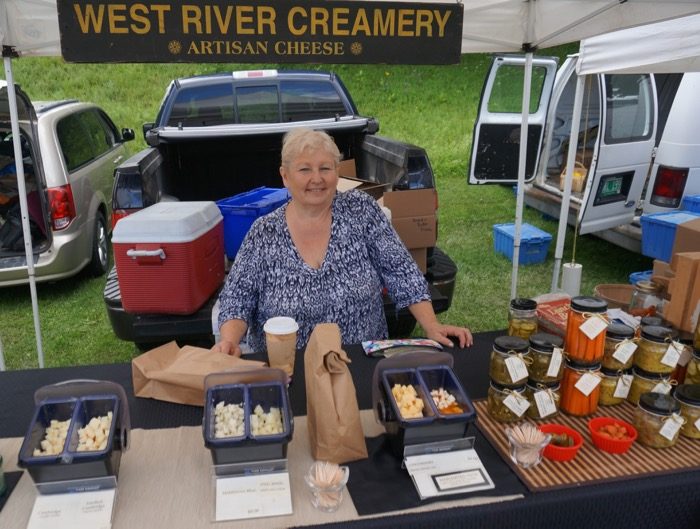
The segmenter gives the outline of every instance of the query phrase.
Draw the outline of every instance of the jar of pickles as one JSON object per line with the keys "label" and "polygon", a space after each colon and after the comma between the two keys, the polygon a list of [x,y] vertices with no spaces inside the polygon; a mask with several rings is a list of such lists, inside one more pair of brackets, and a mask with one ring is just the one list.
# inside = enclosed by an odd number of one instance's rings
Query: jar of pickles
{"label": "jar of pickles", "polygon": [[700,350],[700,317],[699,317],[695,328],[693,340],[693,348],[697,350]]}
{"label": "jar of pickles", "polygon": [[529,403],[525,395],[525,385],[509,388],[491,381],[487,395],[487,410],[490,416],[495,420],[501,422],[514,422],[522,419],[528,409]]}
{"label": "jar of pickles", "polygon": [[572,298],[567,318],[565,349],[571,359],[577,362],[590,364],[599,362],[603,359],[607,322],[605,316],[607,309],[607,302],[596,297],[578,296]]}
{"label": "jar of pickles", "polygon": [[678,335],[676,331],[668,327],[658,326],[646,326],[642,328],[637,350],[634,356],[634,365],[643,370],[652,373],[657,373],[670,374],[674,369],[681,351],[677,350],[673,343],[676,339]]}
{"label": "jar of pickles", "polygon": [[529,378],[534,381],[548,384],[560,381],[563,373],[563,339],[556,335],[545,333],[537,333],[530,336],[529,343],[529,352],[532,360],[529,369]]}
{"label": "jar of pickles", "polygon": [[633,366],[633,355],[638,346],[633,341],[635,332],[633,328],[624,324],[612,323],[607,326],[606,333],[604,351],[604,356],[601,363],[603,368],[614,370],[626,370]]}
{"label": "jar of pickles", "polygon": [[652,316],[656,314],[658,307],[661,303],[661,285],[649,280],[644,280],[636,282],[629,306],[629,313],[635,316]]}
{"label": "jar of pickles", "polygon": [[601,378],[600,369],[600,364],[582,364],[566,359],[560,390],[561,394],[560,409],[571,415],[586,416],[594,413],[597,409],[599,399]]}
{"label": "jar of pickles", "polygon": [[680,412],[681,416],[686,420],[681,429],[681,435],[691,438],[700,439],[700,384],[683,384],[676,387],[674,394],[674,398],[679,402],[681,407]]}
{"label": "jar of pickles", "polygon": [[603,367],[601,369],[601,377],[599,401],[599,405],[606,406],[610,406],[619,404],[625,401],[630,389],[632,380],[631,370],[626,371],[618,370],[613,370]]}
{"label": "jar of pickles", "polygon": [[700,349],[694,348],[691,358],[687,366],[684,382],[690,384],[700,384]]}
{"label": "jar of pickles", "polygon": [[525,394],[530,404],[527,410],[527,416],[533,419],[537,419],[550,418],[555,416],[559,413],[560,395],[560,384],[557,382],[547,384],[529,380],[525,388]]}
{"label": "jar of pickles", "polygon": [[670,375],[654,373],[650,373],[633,366],[632,371],[633,377],[629,393],[626,400],[632,404],[637,405],[641,394],[648,392],[653,392],[665,394],[670,393],[672,387]]}
{"label": "jar of pickles", "polygon": [[503,386],[508,387],[523,386],[528,378],[528,364],[532,361],[528,349],[528,342],[521,338],[516,336],[499,336],[494,341],[493,348],[490,359],[489,371],[489,375],[492,381]]}
{"label": "jar of pickles", "polygon": [[663,448],[670,447],[676,444],[680,430],[683,425],[683,418],[678,414],[682,406],[672,396],[651,392],[641,394],[634,416],[634,425],[638,432],[638,441],[644,445],[653,448]]}
{"label": "jar of pickles", "polygon": [[537,332],[538,325],[536,312],[537,304],[534,300],[526,298],[517,298],[510,301],[508,320],[508,335],[521,337],[526,340],[533,334]]}

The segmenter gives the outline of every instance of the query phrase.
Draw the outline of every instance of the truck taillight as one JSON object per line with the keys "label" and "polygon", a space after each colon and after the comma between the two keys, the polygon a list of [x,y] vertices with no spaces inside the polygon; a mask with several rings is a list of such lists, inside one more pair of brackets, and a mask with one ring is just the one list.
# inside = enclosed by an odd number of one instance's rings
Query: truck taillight
{"label": "truck taillight", "polygon": [[663,207],[676,208],[680,205],[688,175],[688,168],[681,169],[659,166],[651,198],[650,203],[654,205]]}
{"label": "truck taillight", "polygon": [[58,231],[67,228],[76,216],[76,212],[74,202],[72,191],[70,184],[65,185],[48,189],[48,194],[50,214],[51,224],[54,230]]}
{"label": "truck taillight", "polygon": [[124,218],[138,210],[136,209],[115,209],[112,213],[112,230],[116,226],[117,222],[123,218]]}

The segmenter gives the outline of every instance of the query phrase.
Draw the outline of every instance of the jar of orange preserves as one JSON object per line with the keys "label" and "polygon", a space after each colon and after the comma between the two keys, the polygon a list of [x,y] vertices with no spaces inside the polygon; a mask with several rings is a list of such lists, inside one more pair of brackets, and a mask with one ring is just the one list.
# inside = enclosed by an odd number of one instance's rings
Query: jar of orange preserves
{"label": "jar of orange preserves", "polygon": [[565,365],[560,390],[561,396],[560,409],[570,415],[585,416],[592,414],[597,410],[599,400],[601,379],[600,370],[600,363],[585,365],[567,359]]}
{"label": "jar of orange preserves", "polygon": [[[572,298],[567,318],[565,349],[571,360],[581,363],[592,364],[600,362],[604,356],[604,352],[607,322],[605,316],[607,309],[607,302],[596,297],[579,296]],[[580,328],[585,325],[588,333]],[[600,319],[599,323],[590,318]]]}

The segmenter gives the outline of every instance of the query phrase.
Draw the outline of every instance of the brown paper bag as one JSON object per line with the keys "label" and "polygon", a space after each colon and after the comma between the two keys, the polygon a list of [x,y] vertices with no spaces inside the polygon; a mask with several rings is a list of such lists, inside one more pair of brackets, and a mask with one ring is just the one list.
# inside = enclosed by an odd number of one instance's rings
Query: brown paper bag
{"label": "brown paper bag", "polygon": [[247,360],[214,352],[208,349],[190,346],[179,347],[174,341],[141,354],[132,360],[132,376],[135,396],[144,397],[184,404],[204,406],[204,377],[211,373],[264,366],[264,362]]}
{"label": "brown paper bag", "polygon": [[304,356],[307,403],[307,417],[308,431],[312,456],[317,460],[341,463],[367,458],[367,452],[354,385],[347,364],[351,362],[346,353],[341,347],[341,337],[339,327],[332,322],[316,325],[311,335]]}

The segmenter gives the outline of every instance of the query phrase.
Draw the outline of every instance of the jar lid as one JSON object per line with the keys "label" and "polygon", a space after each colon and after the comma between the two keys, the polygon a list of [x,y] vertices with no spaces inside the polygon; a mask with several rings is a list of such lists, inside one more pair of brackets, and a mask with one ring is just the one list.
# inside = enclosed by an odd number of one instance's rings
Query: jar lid
{"label": "jar lid", "polygon": [[524,339],[517,336],[509,336],[505,335],[494,338],[494,350],[504,353],[512,351],[516,353],[525,353],[528,349],[528,342]]}
{"label": "jar lid", "polygon": [[525,388],[525,384],[512,387],[506,385],[500,384],[490,379],[490,385],[495,389],[502,392],[507,391],[513,391],[519,393],[524,392]]}
{"label": "jar lid", "polygon": [[534,310],[538,307],[536,301],[528,298],[515,298],[510,301],[510,308],[517,310]]}
{"label": "jar lid", "polygon": [[664,415],[669,415],[676,413],[680,410],[680,403],[670,396],[665,394],[650,392],[640,394],[639,403],[640,408],[644,409],[653,413]]}
{"label": "jar lid", "polygon": [[641,330],[641,336],[647,340],[662,343],[670,339],[672,340],[677,338],[678,334],[675,330],[669,327],[661,326],[644,326]]}
{"label": "jar lid", "polygon": [[600,313],[606,311],[608,306],[607,302],[599,298],[591,296],[576,296],[571,299],[571,308],[577,311],[582,312]]}
{"label": "jar lid", "polygon": [[700,349],[693,349],[692,353],[693,357],[700,360]]}
{"label": "jar lid", "polygon": [[632,369],[633,375],[643,378],[651,380],[662,380],[666,379],[667,380],[670,378],[668,374],[660,373],[654,373],[646,371],[637,367],[638,366],[633,366]]}
{"label": "jar lid", "polygon": [[676,399],[684,403],[696,406],[700,406],[700,384],[681,384],[676,387],[674,394]]}
{"label": "jar lid", "polygon": [[640,325],[641,323],[641,326],[653,325],[658,326],[662,326],[664,325],[664,321],[661,317],[657,316],[646,316],[641,319]]}
{"label": "jar lid", "polygon": [[560,386],[560,382],[558,381],[544,382],[536,381],[528,378],[526,386],[530,388],[535,389],[544,388],[554,390],[558,390]]}
{"label": "jar lid", "polygon": [[547,352],[552,352],[555,347],[562,348],[564,341],[562,337],[553,334],[545,333],[536,333],[529,336],[529,342],[530,346],[540,351]]}
{"label": "jar lid", "polygon": [[601,372],[604,376],[613,377],[617,377],[620,375],[625,374],[629,374],[629,370],[623,370],[611,368],[603,367],[601,367]]}
{"label": "jar lid", "polygon": [[643,292],[655,293],[659,291],[661,287],[658,283],[648,280],[641,280],[635,283],[635,288]]}
{"label": "jar lid", "polygon": [[596,371],[600,370],[601,366],[601,362],[593,363],[584,363],[575,361],[570,359],[565,359],[565,365],[575,370],[582,371]]}
{"label": "jar lid", "polygon": [[622,340],[631,338],[634,336],[635,332],[633,328],[627,325],[619,323],[612,323],[607,326],[606,332],[606,336],[615,339]]}

